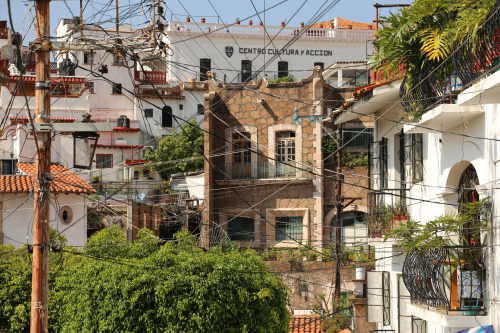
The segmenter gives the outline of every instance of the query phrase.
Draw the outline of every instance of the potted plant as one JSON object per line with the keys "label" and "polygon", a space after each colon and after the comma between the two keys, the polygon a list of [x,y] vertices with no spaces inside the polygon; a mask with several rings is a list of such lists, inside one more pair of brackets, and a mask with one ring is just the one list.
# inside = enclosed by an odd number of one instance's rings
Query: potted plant
{"label": "potted plant", "polygon": [[363,246],[359,246],[351,249],[349,253],[349,259],[356,270],[356,274],[355,277],[357,280],[361,280],[365,279],[366,267],[369,266],[370,254],[368,250]]}
{"label": "potted plant", "polygon": [[253,25],[253,21],[251,19],[249,22],[249,25]]}
{"label": "potted plant", "polygon": [[321,22],[319,26],[321,27],[319,28],[324,28],[324,24],[322,23]]}
{"label": "potted plant", "polygon": [[236,19],[236,24],[240,25],[238,24],[240,24],[240,19],[238,16]]}
{"label": "potted plant", "polygon": [[263,26],[263,22],[261,20],[259,23],[259,26]]}
{"label": "potted plant", "polygon": [[347,25],[347,29],[352,29],[353,28],[352,24],[348,24],[350,25]]}
{"label": "potted plant", "polygon": [[302,21],[300,24],[300,27],[304,27],[305,25],[304,21],[303,23]]}
{"label": "potted plant", "polygon": [[330,28],[333,29],[334,29],[334,22],[332,22],[334,21],[330,22]]}
{"label": "potted plant", "polygon": [[205,23],[206,21],[205,17],[204,19],[203,17],[201,20],[201,23]]}
{"label": "potted plant", "polygon": [[282,21],[281,23],[281,27],[285,27],[285,21]]}
{"label": "potted plant", "polygon": [[190,22],[190,18],[188,15],[186,18],[186,22]]}

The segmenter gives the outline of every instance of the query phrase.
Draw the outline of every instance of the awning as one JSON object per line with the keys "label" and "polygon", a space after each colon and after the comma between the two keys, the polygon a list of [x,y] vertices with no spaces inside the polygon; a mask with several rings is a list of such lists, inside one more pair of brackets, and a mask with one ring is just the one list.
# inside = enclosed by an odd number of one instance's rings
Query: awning
{"label": "awning", "polygon": [[493,325],[490,325],[486,326],[481,326],[464,330],[462,330],[455,333],[494,333]]}

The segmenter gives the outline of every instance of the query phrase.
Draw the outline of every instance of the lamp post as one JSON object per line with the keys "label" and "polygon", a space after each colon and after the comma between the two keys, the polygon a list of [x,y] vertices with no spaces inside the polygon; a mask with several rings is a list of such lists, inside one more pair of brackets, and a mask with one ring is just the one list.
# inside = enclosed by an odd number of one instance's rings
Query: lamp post
{"label": "lamp post", "polygon": [[93,160],[95,153],[97,143],[99,136],[99,134],[95,132],[73,132],[73,148],[74,146],[73,156],[74,168],[85,169],[91,169]]}

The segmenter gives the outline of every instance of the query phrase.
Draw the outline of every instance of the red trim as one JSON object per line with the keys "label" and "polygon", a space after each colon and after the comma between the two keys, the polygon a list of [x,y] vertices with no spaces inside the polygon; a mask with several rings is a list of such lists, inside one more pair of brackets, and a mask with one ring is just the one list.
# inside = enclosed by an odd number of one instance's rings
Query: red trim
{"label": "red trim", "polygon": [[120,127],[116,127],[112,130],[115,132],[139,132],[140,130],[140,128],[136,128]]}
{"label": "red trim", "polygon": [[[51,78],[51,82],[56,83],[61,82],[70,84],[71,83],[84,83],[86,82],[86,78],[68,77],[64,77],[62,78]],[[34,76],[23,76],[23,81],[26,82],[34,82],[36,81],[36,77]],[[20,77],[18,76],[10,76],[9,81],[9,83],[17,83]]]}
{"label": "red trim", "polygon": [[97,144],[96,147],[98,148],[102,148],[119,149],[130,149],[143,148],[143,145],[107,145]]}
{"label": "red trim", "polygon": [[144,164],[150,161],[146,160],[147,159],[127,159],[126,161],[125,159],[125,164],[128,165],[137,165]]}

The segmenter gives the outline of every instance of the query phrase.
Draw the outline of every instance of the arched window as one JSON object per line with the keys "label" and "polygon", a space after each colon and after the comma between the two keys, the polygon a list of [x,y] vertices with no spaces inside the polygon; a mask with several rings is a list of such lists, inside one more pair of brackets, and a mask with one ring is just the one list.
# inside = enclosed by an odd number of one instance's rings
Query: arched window
{"label": "arched window", "polygon": [[[473,165],[471,163],[464,171],[461,176],[458,187],[458,201],[459,205],[465,204],[472,203],[479,201],[479,195],[475,188],[476,185],[479,185],[478,175]],[[463,225],[462,230],[463,236],[468,245],[479,245],[480,239],[474,239],[473,235],[475,232],[475,230],[471,230],[470,222],[468,222]],[[461,210],[461,207],[458,208]]]}
{"label": "arched window", "polygon": [[168,106],[164,106],[162,109],[162,116],[161,121],[162,127],[173,127],[173,123],[172,108]]}

